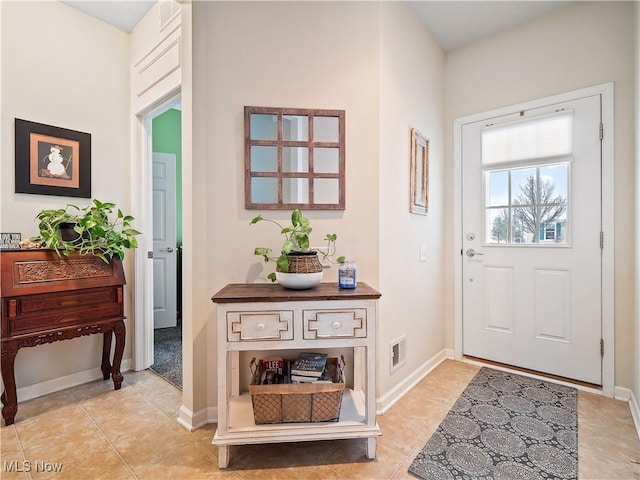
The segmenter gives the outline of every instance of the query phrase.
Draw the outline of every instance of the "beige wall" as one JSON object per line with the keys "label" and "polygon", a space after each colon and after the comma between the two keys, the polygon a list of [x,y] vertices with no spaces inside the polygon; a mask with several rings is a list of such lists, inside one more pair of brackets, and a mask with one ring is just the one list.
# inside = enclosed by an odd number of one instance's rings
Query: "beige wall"
{"label": "beige wall", "polygon": [[[631,388],[633,384],[634,332],[634,267],[635,263],[634,244],[634,62],[634,4],[630,2],[581,2],[504,33],[451,52],[445,61],[445,114],[447,129],[447,158],[452,159],[452,122],[456,118],[522,102],[613,81],[615,90],[615,342],[616,385]],[[447,345],[453,346],[453,312],[448,312]],[[452,185],[452,162],[448,163],[446,185]],[[452,192],[448,192],[448,211],[452,210]],[[449,249],[446,256],[450,260],[454,253]],[[451,222],[447,222],[447,232],[452,232]]]}
{"label": "beige wall", "polygon": [[[380,304],[378,371],[378,390],[382,395],[417,370],[431,357],[444,348],[444,291],[443,226],[445,215],[444,194],[447,189],[444,178],[443,72],[445,54],[408,9],[400,3],[384,3],[381,10],[380,32],[380,189],[379,193],[380,239],[380,290],[383,294]],[[426,216],[409,213],[410,163],[410,128],[417,128],[429,141],[429,210]],[[402,335],[406,335],[407,364],[390,374],[390,343]],[[425,262],[419,262],[419,245],[426,245],[428,254]]]}
{"label": "beige wall", "polygon": [[[243,109],[244,105],[263,106],[346,109],[346,211],[305,211],[314,229],[312,244],[321,245],[325,233],[334,232],[338,235],[337,248],[339,253],[358,262],[359,280],[378,287],[378,211],[379,155],[378,136],[379,8],[377,4],[354,2],[285,2],[279,3],[211,2],[194,5],[194,17],[206,48],[196,44],[194,56],[201,55],[207,66],[194,66],[194,98],[199,106],[194,106],[195,116],[200,111],[204,118],[194,126],[194,195],[206,203],[206,237],[207,251],[200,254],[206,269],[206,279],[193,287],[206,299],[229,282],[263,282],[272,269],[252,253],[257,245],[280,247],[280,234],[268,224],[249,225],[250,220],[261,211],[244,209],[244,148]],[[215,404],[215,345],[212,341],[208,346],[209,404]],[[286,222],[290,215],[288,211],[261,212],[266,216]],[[211,329],[216,321],[210,300],[205,312]],[[324,281],[338,281],[335,267],[325,273]],[[196,170],[196,163],[204,169]]]}
{"label": "beige wall", "polygon": [[[125,211],[130,211],[130,180],[129,55],[129,36],[121,31],[58,2],[0,2],[1,14],[2,76],[1,89],[1,189],[0,230],[4,232],[21,232],[24,239],[38,233],[37,223],[33,220],[38,211],[45,208],[61,208],[70,203],[81,206],[88,204],[90,200],[65,197],[22,194],[14,194],[14,117],[90,133],[92,142],[92,196],[103,201],[112,201]],[[18,387],[45,381],[99,367],[102,337],[97,334],[89,337],[32,348],[22,349],[18,355],[15,368]],[[127,286],[125,296],[127,313],[130,317],[132,283],[131,256],[126,261]],[[129,330],[125,360],[131,357],[131,336]],[[129,319],[126,327],[133,325]]]}

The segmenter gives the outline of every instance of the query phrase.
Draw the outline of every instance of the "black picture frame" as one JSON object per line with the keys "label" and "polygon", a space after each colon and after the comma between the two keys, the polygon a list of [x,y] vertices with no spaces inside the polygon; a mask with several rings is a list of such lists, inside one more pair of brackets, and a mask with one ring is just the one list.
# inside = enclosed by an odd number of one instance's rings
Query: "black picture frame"
{"label": "black picture frame", "polygon": [[15,118],[15,192],[20,193],[91,198],[91,135],[87,133]]}

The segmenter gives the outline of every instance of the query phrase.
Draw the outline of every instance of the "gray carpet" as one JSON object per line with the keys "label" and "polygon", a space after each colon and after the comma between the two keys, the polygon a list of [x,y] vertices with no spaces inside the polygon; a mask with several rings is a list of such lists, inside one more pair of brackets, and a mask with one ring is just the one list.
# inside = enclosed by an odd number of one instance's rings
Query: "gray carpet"
{"label": "gray carpet", "polygon": [[177,387],[182,389],[182,331],[181,326],[174,328],[154,329],[154,363],[151,367],[151,369]]}
{"label": "gray carpet", "polygon": [[577,390],[573,388],[483,367],[471,381],[431,438],[414,460],[408,471],[420,478],[427,480],[443,479],[490,480],[577,479]]}

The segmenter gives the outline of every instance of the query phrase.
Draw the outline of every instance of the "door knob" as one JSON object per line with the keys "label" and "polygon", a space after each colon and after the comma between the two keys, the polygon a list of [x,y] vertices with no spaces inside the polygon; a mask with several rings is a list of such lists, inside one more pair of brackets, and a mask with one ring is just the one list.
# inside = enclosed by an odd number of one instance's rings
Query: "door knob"
{"label": "door knob", "polygon": [[168,253],[170,253],[174,251],[173,247],[168,247],[165,249],[161,251],[164,251]]}
{"label": "door knob", "polygon": [[465,252],[468,257],[473,257],[478,255],[482,255],[484,254],[475,251],[474,249],[470,248],[465,251],[467,252]]}

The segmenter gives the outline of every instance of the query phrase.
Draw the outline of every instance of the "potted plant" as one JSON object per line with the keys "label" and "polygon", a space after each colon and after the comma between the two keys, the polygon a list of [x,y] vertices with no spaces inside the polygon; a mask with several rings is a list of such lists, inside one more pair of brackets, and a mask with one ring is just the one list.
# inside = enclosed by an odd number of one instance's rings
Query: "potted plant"
{"label": "potted plant", "polygon": [[[290,288],[308,288],[320,282],[322,278],[322,265],[318,258],[319,254],[326,260],[330,261],[336,252],[335,248],[336,234],[327,234],[324,239],[327,243],[326,251],[310,250],[310,240],[309,236],[312,230],[309,219],[303,217],[301,210],[295,208],[291,214],[291,225],[283,226],[274,220],[263,218],[261,214],[251,219],[250,226],[266,220],[280,228],[280,233],[284,236],[284,240],[279,257],[271,256],[272,249],[264,247],[258,247],[254,248],[254,254],[263,257],[265,262],[275,261],[276,265],[276,272],[269,273],[268,277],[273,283],[277,280]],[[287,274],[307,275],[308,279],[291,279]],[[336,264],[345,262],[345,257],[341,256],[335,259]],[[291,281],[302,286],[297,287]]]}
{"label": "potted plant", "polygon": [[69,256],[71,252],[77,252],[82,255],[93,254],[108,263],[116,253],[122,260],[126,249],[137,249],[137,241],[135,237],[141,233],[130,226],[135,217],[124,214],[119,208],[114,216],[115,204],[101,201],[94,199],[91,205],[82,208],[69,204],[65,208],[59,209],[41,210],[36,217],[39,222],[40,235],[30,240],[38,242],[44,247],[55,250],[60,255]]}

